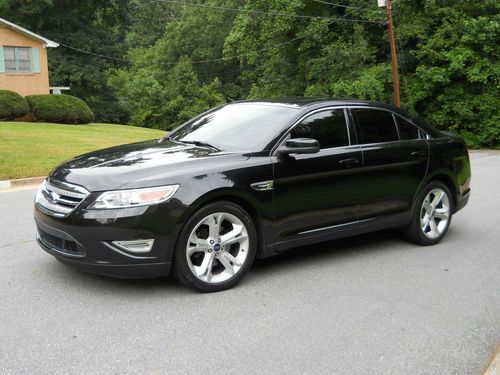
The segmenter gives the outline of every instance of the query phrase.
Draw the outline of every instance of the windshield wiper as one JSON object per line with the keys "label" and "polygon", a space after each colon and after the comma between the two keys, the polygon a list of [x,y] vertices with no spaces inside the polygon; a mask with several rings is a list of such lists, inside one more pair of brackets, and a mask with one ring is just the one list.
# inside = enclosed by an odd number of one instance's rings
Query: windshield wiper
{"label": "windshield wiper", "polygon": [[182,140],[180,140],[178,141],[182,143],[193,144],[197,146],[208,147],[218,150],[216,151],[221,151],[221,148],[218,147],[209,143],[201,141]]}

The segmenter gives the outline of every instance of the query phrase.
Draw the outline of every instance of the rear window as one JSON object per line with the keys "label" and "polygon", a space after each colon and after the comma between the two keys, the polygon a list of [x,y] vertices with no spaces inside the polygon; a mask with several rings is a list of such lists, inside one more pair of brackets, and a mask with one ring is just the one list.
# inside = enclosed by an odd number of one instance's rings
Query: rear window
{"label": "rear window", "polygon": [[406,120],[398,116],[395,116],[399,132],[400,138],[402,140],[408,140],[419,139],[419,132],[418,128]]}
{"label": "rear window", "polygon": [[399,140],[397,129],[391,112],[382,110],[372,109],[353,109],[352,111],[359,127],[361,134],[361,143],[375,143],[396,141]]}

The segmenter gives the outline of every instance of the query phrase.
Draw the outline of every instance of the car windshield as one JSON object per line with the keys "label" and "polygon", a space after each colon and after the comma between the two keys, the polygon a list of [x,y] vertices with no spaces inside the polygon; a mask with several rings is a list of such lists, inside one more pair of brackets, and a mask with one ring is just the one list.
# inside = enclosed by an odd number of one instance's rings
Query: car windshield
{"label": "car windshield", "polygon": [[173,141],[186,142],[204,145],[211,145],[222,150],[235,151],[261,151],[299,110],[298,107],[260,103],[237,103],[223,106],[193,120],[173,133],[168,139]]}

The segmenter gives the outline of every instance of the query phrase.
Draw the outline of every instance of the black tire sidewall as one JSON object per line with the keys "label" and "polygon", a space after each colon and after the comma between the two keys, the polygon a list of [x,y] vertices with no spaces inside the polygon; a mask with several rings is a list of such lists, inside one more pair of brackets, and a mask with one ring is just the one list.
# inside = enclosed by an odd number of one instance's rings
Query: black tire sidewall
{"label": "black tire sidewall", "polygon": [[[219,201],[207,205],[201,208],[192,215],[187,221],[182,230],[177,242],[173,262],[173,268],[175,277],[182,283],[187,286],[201,292],[215,292],[224,290],[232,287],[239,282],[241,278],[245,275],[251,266],[255,257],[257,246],[257,233],[252,219],[248,213],[241,207],[231,202],[223,201]],[[249,244],[248,254],[244,264],[237,274],[232,278],[222,283],[210,284],[198,279],[192,272],[188,264],[186,256],[186,245],[192,230],[200,220],[209,215],[217,212],[227,212],[237,217],[245,224],[249,237]]]}

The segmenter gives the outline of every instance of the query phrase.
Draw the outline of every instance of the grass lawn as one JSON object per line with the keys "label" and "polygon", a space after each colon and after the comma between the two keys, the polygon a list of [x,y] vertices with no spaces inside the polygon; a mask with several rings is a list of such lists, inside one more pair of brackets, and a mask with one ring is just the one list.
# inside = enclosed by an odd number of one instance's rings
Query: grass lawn
{"label": "grass lawn", "polygon": [[157,138],[163,135],[164,131],[122,125],[100,124],[78,125],[67,125],[46,123],[0,122],[0,180],[47,175],[58,164],[74,156],[91,151],[116,145]]}

